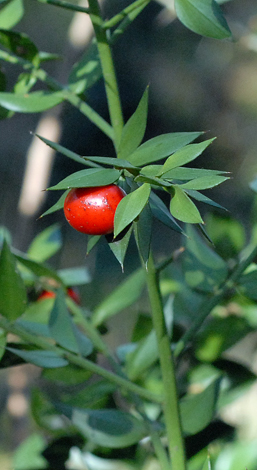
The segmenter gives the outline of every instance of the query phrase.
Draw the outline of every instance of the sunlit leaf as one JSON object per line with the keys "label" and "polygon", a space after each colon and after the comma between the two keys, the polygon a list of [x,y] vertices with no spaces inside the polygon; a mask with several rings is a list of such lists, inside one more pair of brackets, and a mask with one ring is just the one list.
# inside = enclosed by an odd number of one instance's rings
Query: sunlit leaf
{"label": "sunlit leaf", "polygon": [[5,92],[0,92],[0,105],[9,110],[17,112],[26,113],[38,113],[54,107],[62,102],[63,98],[62,93],[58,92],[54,92],[50,93],[48,92],[38,91],[27,94],[17,94]]}
{"label": "sunlit leaf", "polygon": [[147,141],[141,145],[130,155],[126,157],[131,163],[135,165],[142,166],[152,162],[157,161],[175,152],[182,147],[186,145],[194,140],[202,134],[201,132],[182,132],[180,133],[175,133],[163,134],[153,138]]}
{"label": "sunlit leaf", "polygon": [[187,145],[177,151],[166,160],[164,164],[159,173],[159,175],[164,175],[166,178],[165,173],[177,167],[183,166],[185,164],[192,161],[202,154],[205,149],[212,143],[214,139],[209,139],[209,140],[196,144]]}
{"label": "sunlit leaf", "polygon": [[201,190],[203,190],[211,188],[216,186],[220,184],[228,179],[228,177],[222,176],[217,176],[213,175],[215,176],[209,176],[205,177],[197,178],[186,183],[181,184],[180,187],[184,189]]}
{"label": "sunlit leaf", "polygon": [[151,190],[151,186],[149,184],[145,183],[137,189],[126,196],[121,200],[117,208],[115,213],[114,224],[114,235],[115,237],[134,220],[141,212],[147,203],[150,195]]}
{"label": "sunlit leaf", "polygon": [[183,222],[190,223],[203,223],[200,213],[195,205],[187,195],[177,184],[174,188],[174,194],[171,198],[170,205],[170,211],[173,216],[179,220]]}
{"label": "sunlit leaf", "polygon": [[181,22],[187,27],[196,33],[205,36],[220,39],[231,37],[231,33],[226,21],[219,6],[215,0],[175,0],[175,7],[177,15]]}
{"label": "sunlit leaf", "polygon": [[118,180],[120,173],[118,170],[112,169],[103,169],[94,168],[90,169],[81,170],[77,172],[72,174],[64,179],[56,185],[47,189],[53,190],[57,190],[74,188],[103,186],[111,184]]}
{"label": "sunlit leaf", "polygon": [[89,48],[81,58],[79,62],[74,65],[69,76],[68,83],[69,89],[74,93],[79,94],[83,93],[87,89],[89,89],[92,85],[98,81],[102,74],[102,71],[99,58],[97,43],[94,38]]}
{"label": "sunlit leaf", "polygon": [[[21,57],[27,60],[32,61],[38,53],[38,49],[35,45],[25,33],[19,33],[11,31],[7,31],[3,29],[0,29],[0,42],[4,47],[8,49],[16,55]],[[0,11],[0,22],[1,24],[2,13]]]}
{"label": "sunlit leaf", "polygon": [[95,309],[92,316],[92,322],[96,327],[102,323],[107,319],[123,310],[133,304],[139,297],[145,285],[145,273],[143,269],[139,269],[132,274],[121,283],[117,288],[113,290],[111,294],[104,299]]}
{"label": "sunlit leaf", "polygon": [[118,153],[118,158],[127,158],[130,154],[134,152],[140,144],[144,136],[145,131],[147,122],[148,102],[148,86],[144,93],[134,114],[130,118],[125,125],[123,129],[119,146]]}
{"label": "sunlit leaf", "polygon": [[13,0],[9,2],[1,9],[0,14],[0,29],[10,29],[14,27],[22,18],[24,13],[23,1],[21,0]]}
{"label": "sunlit leaf", "polygon": [[29,247],[27,253],[30,258],[38,262],[43,262],[52,256],[60,249],[62,244],[60,228],[59,225],[56,224],[49,227],[38,234],[33,240]]}

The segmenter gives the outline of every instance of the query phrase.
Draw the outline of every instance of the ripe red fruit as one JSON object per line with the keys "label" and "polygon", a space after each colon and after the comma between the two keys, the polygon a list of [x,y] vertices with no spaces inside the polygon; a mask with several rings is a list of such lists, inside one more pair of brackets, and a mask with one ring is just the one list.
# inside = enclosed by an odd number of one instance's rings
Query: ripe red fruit
{"label": "ripe red fruit", "polygon": [[64,204],[64,213],[67,220],[73,228],[80,232],[91,235],[106,235],[112,233],[114,228],[114,218],[116,209],[120,201],[126,194],[122,189],[114,184],[98,187],[77,188],[71,189],[66,198]]}
{"label": "ripe red fruit", "polygon": [[[72,298],[77,304],[80,304],[80,297],[77,291],[72,288],[68,288],[67,291],[68,296]],[[39,295],[38,300],[42,300],[50,298],[54,298],[56,295],[57,294],[53,291],[49,291],[45,290]]]}

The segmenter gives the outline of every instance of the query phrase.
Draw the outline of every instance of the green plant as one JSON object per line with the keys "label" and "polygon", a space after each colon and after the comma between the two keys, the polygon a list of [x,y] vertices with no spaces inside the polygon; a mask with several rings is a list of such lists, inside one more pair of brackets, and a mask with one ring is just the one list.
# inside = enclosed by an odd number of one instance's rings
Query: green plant
{"label": "green plant", "polygon": [[[67,295],[67,287],[89,282],[87,270],[56,271],[44,263],[62,246],[52,242],[56,227],[51,227],[37,237],[26,254],[18,252],[4,239],[0,259],[0,313],[2,367],[28,362],[42,368],[42,379],[49,385],[43,389],[35,388],[32,395],[32,414],[37,424],[52,440],[47,444],[41,433],[28,439],[16,453],[15,470],[31,466],[50,469],[58,462],[59,468],[64,468],[74,449],[89,468],[96,468],[99,460],[104,467],[109,458],[113,459],[113,468],[145,469],[155,458],[161,470],[210,469],[211,463],[206,448],[202,454],[201,436],[205,436],[208,444],[214,440],[212,460],[218,460],[219,442],[231,432],[220,419],[220,433],[213,439],[208,439],[208,431],[220,410],[253,383],[255,376],[247,367],[224,358],[223,353],[256,327],[255,312],[256,244],[252,242],[237,249],[235,259],[227,262],[213,249],[203,228],[203,220],[194,200],[219,209],[224,209],[201,192],[225,182],[229,177],[224,171],[186,167],[203,153],[214,139],[202,140],[203,132],[182,132],[159,135],[143,142],[147,125],[148,105],[148,86],[134,112],[124,125],[123,115],[111,49],[118,38],[148,4],[150,0],[137,0],[109,19],[103,19],[97,0],[89,0],[88,8],[58,0],[46,0],[49,4],[90,15],[96,36],[90,48],[71,72],[67,86],[62,86],[42,68],[44,61],[56,58],[51,54],[42,54],[26,35],[10,31],[22,15],[15,0],[3,5],[2,13],[13,12],[0,33],[0,41],[5,49],[0,51],[0,58],[23,69],[13,92],[0,91],[0,103],[6,116],[14,112],[41,112],[65,101],[77,108],[112,140],[114,151],[112,156],[81,156],[42,136],[37,136],[50,147],[81,164],[82,168],[48,189],[54,191],[64,191],[58,201],[41,216],[65,209],[70,188],[100,188],[117,184],[126,190],[115,212],[113,238],[105,237],[122,270],[130,238],[134,235],[142,267],[131,274],[90,312],[77,304]],[[195,1],[195,5],[183,0],[175,0],[175,8],[179,19],[188,27],[199,34],[220,39],[230,37],[230,31],[216,1]],[[150,311],[140,313],[134,325],[131,342],[113,351],[105,341],[102,329],[110,318],[131,306],[139,299],[146,285],[148,293]],[[152,251],[151,237],[154,218],[183,236],[183,248],[158,264]],[[104,82],[111,123],[106,121],[88,105],[85,97],[88,90],[101,77]],[[34,302],[26,293],[35,294],[54,281],[57,296],[44,302]],[[93,234],[88,240],[88,254],[109,229]],[[191,460],[186,458],[186,444],[193,437],[199,440]],[[43,82],[48,91],[30,91],[37,81]],[[18,337],[18,342],[9,342],[8,332]],[[106,367],[97,358],[104,355]],[[169,198],[169,209],[161,197]],[[186,353],[189,365],[184,368]],[[228,242],[234,248],[232,237]],[[236,313],[230,308],[237,305]],[[191,224],[200,229],[200,234]]]}

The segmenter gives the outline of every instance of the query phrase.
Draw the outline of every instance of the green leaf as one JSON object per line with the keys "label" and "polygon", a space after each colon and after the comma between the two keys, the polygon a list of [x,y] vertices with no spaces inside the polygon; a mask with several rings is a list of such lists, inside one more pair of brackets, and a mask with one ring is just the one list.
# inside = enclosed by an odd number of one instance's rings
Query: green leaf
{"label": "green leaf", "polygon": [[100,242],[101,236],[102,235],[97,235],[93,236],[88,236],[87,249],[87,256],[90,252],[98,242],[99,240]]}
{"label": "green leaf", "polygon": [[253,330],[249,326],[245,319],[237,317],[235,315],[224,318],[214,317],[205,328],[205,330],[198,334],[196,352],[196,357],[200,360],[206,362],[212,362],[218,359],[222,353],[231,347]]}
{"label": "green leaf", "polygon": [[62,280],[61,279],[55,271],[41,263],[35,262],[37,261],[32,260],[26,255],[16,250],[15,251],[13,250],[14,253],[17,260],[24,266],[32,272],[35,276],[39,277],[50,278],[54,279],[59,283],[57,284],[62,284]]}
{"label": "green leaf", "polygon": [[144,136],[147,122],[148,104],[148,87],[147,87],[141,99],[135,112],[126,123],[123,129],[119,146],[118,151],[118,158],[127,158],[130,154],[134,152],[140,144]]}
{"label": "green leaf", "polygon": [[130,306],[139,298],[145,285],[145,273],[143,269],[139,269],[127,278],[106,298],[96,307],[93,313],[92,318],[92,322],[94,326],[98,326],[104,322],[104,321]]}
{"label": "green leaf", "polygon": [[220,184],[230,178],[223,176],[217,176],[213,175],[215,176],[210,176],[197,178],[186,183],[181,184],[180,187],[184,189],[199,190],[203,190],[211,188]]}
{"label": "green leaf", "polygon": [[131,226],[126,232],[123,236],[123,233],[120,234],[121,238],[119,237],[115,239],[108,243],[110,248],[112,251],[114,255],[120,264],[123,272],[124,264],[124,260],[127,250],[133,227]]}
{"label": "green leaf", "polygon": [[32,351],[21,350],[16,348],[8,347],[7,349],[27,362],[45,368],[57,368],[62,367],[68,364],[68,361],[55,353],[56,352],[44,350],[30,350]]}
{"label": "green leaf", "polygon": [[185,396],[180,402],[180,408],[182,424],[183,431],[188,435],[193,435],[199,432],[205,428],[212,420],[215,414],[219,391],[220,385],[220,379],[218,378],[211,383],[203,392],[197,394],[193,394]]}
{"label": "green leaf", "polygon": [[151,186],[147,183],[145,183],[137,189],[126,196],[121,200],[117,208],[115,213],[114,224],[114,238],[125,229],[141,212],[147,203],[151,192]]}
{"label": "green leaf", "polygon": [[220,39],[231,37],[231,33],[226,21],[219,6],[215,0],[175,0],[175,7],[177,15],[181,22],[188,28],[200,35]]}
{"label": "green leaf", "polygon": [[117,448],[123,448],[135,444],[145,436],[148,434],[143,420],[139,420],[132,415],[122,411],[109,409],[87,410],[75,409],[72,413],[72,422],[83,434],[90,441],[102,447]]}
{"label": "green leaf", "polygon": [[175,152],[182,147],[194,140],[202,134],[201,132],[183,132],[181,133],[175,133],[163,134],[153,138],[147,141],[141,145],[130,155],[126,157],[128,161],[134,165],[138,166],[142,166],[147,164],[161,159]]}
{"label": "green leaf", "polygon": [[91,372],[88,371],[72,364],[69,364],[60,369],[51,368],[45,369],[42,373],[44,379],[51,381],[58,385],[75,385],[79,384],[84,383],[91,377]]}
{"label": "green leaf", "polygon": [[51,257],[60,249],[62,245],[61,234],[60,228],[58,224],[54,224],[44,230],[36,236],[30,245],[27,253],[30,258],[38,262],[43,262]]}
{"label": "green leaf", "polygon": [[79,62],[74,65],[69,76],[68,83],[69,88],[72,92],[76,94],[80,94],[91,87],[95,83],[98,81],[102,74],[97,45],[96,39],[93,39],[91,44],[89,48],[86,52],[81,58]]}
{"label": "green leaf", "polygon": [[26,309],[27,301],[26,289],[20,274],[17,269],[16,259],[11,252],[9,247],[6,241],[4,241],[0,257],[0,290],[1,294],[0,297],[0,314],[4,316],[11,321],[15,320],[20,317],[25,310]]}
{"label": "green leaf", "polygon": [[83,164],[81,165],[86,165],[85,161],[84,160],[81,156],[70,150],[69,150],[61,145],[51,141],[37,134],[35,134],[37,137],[47,145],[57,152],[62,154],[71,159],[77,162]]}
{"label": "green leaf", "polygon": [[0,362],[5,352],[5,348],[7,343],[7,332],[2,329],[0,329]]}
{"label": "green leaf", "polygon": [[15,112],[28,113],[36,113],[44,111],[53,107],[61,103],[64,99],[61,92],[48,92],[38,91],[27,94],[17,94],[5,92],[0,92],[0,105],[7,109]]}
{"label": "green leaf", "polygon": [[162,179],[163,178],[170,180],[186,180],[188,181],[197,178],[199,178],[211,176],[221,175],[225,173],[227,174],[229,172],[226,172],[218,170],[214,170],[184,167],[176,167],[162,175]]}
{"label": "green leaf", "polygon": [[130,380],[134,381],[138,379],[142,378],[142,374],[158,360],[159,355],[158,351],[158,347],[156,338],[156,334],[153,329],[149,334],[142,339],[133,351],[127,354],[126,359],[126,372]]}
{"label": "green leaf", "polygon": [[23,1],[21,0],[13,0],[9,2],[1,9],[0,14],[0,29],[11,29],[22,19],[24,12]]}
{"label": "green leaf", "polygon": [[91,280],[91,276],[87,267],[85,266],[80,266],[82,267],[77,267],[62,269],[58,270],[58,275],[63,282],[65,286],[77,286],[86,284],[90,282]]}
{"label": "green leaf", "polygon": [[41,214],[39,218],[41,218],[54,212],[59,210],[63,209],[64,203],[67,195],[69,191],[68,189],[67,191],[65,191],[55,204],[42,214]]}
{"label": "green leaf", "polygon": [[37,79],[34,75],[33,77],[33,73],[23,73],[19,75],[19,76],[14,87],[14,93],[17,94],[27,94],[36,83],[37,81]]}
{"label": "green leaf", "polygon": [[155,218],[156,218],[173,230],[174,230],[180,233],[184,233],[182,229],[174,219],[172,216],[164,203],[155,193],[151,192],[149,200],[151,210]]}
{"label": "green leaf", "polygon": [[207,456],[206,460],[203,466],[202,470],[212,470],[212,468],[210,458],[211,457]]}
{"label": "green leaf", "polygon": [[152,212],[149,203],[144,207],[137,221],[134,222],[134,226],[135,236],[138,248],[139,253],[146,265],[149,257],[151,241],[152,231]]}
{"label": "green leaf", "polygon": [[[23,33],[19,33],[11,31],[7,31],[3,29],[0,29],[0,42],[4,47],[8,49],[16,55],[32,62],[34,58],[38,55],[38,50],[34,43],[30,39],[27,35]],[[0,22],[1,24],[2,13],[0,11]]]}
{"label": "green leaf", "polygon": [[209,247],[193,228],[192,226],[188,226],[186,231],[188,236],[186,240],[186,249],[182,255],[182,265],[186,283],[192,288],[206,292],[211,292],[226,279],[228,272],[227,265],[223,260],[214,250]]}
{"label": "green leaf", "polygon": [[185,164],[195,159],[202,154],[205,149],[212,143],[214,139],[209,139],[209,140],[196,144],[187,145],[177,151],[167,159],[159,173],[160,176],[171,170],[177,167],[183,166]]}
{"label": "green leaf", "polygon": [[197,208],[191,200],[183,190],[182,191],[178,185],[174,186],[174,194],[171,199],[170,204],[170,211],[173,216],[179,220],[183,222],[190,223],[203,223],[201,216]]}
{"label": "green leaf", "polygon": [[46,445],[46,442],[40,434],[32,434],[22,442],[15,451],[13,457],[13,467],[17,470],[32,470],[36,468],[38,470],[46,468],[47,462],[45,458],[43,458],[42,453]]}
{"label": "green leaf", "polygon": [[141,183],[148,183],[152,185],[156,185],[162,187],[171,187],[172,185],[171,183],[161,178],[145,176],[146,175],[138,175],[135,179],[136,182]]}
{"label": "green leaf", "polygon": [[118,180],[120,176],[120,171],[113,169],[103,169],[94,168],[90,169],[81,170],[72,174],[64,179],[56,185],[47,189],[54,190],[60,190],[74,188],[103,186],[111,184]]}
{"label": "green leaf", "polygon": [[254,269],[249,272],[244,273],[240,278],[238,282],[238,286],[241,293],[245,296],[252,300],[257,300],[257,270],[255,265]]}
{"label": "green leaf", "polygon": [[196,199],[196,200],[212,206],[226,211],[227,209],[222,206],[206,196],[198,192],[198,191],[186,189],[186,191],[185,191],[191,198]]}
{"label": "green leaf", "polygon": [[58,290],[52,311],[49,320],[49,330],[51,334],[53,339],[61,346],[73,352],[81,354],[84,356],[87,356],[93,352],[93,346],[90,340],[79,331],[72,321],[71,317],[68,310],[66,306],[65,296],[62,290]]}
{"label": "green leaf", "polygon": [[138,174],[139,170],[136,166],[134,166],[126,160],[115,158],[109,157],[87,156],[83,156],[83,159],[87,161],[91,161],[96,163],[101,164],[112,166],[116,167],[115,168],[131,170],[135,170],[134,173]]}

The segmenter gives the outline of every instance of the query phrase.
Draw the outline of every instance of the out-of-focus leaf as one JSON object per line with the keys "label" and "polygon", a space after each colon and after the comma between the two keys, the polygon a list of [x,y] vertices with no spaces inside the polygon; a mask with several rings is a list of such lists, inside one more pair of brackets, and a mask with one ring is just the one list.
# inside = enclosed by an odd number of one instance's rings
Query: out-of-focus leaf
{"label": "out-of-focus leaf", "polygon": [[220,357],[222,353],[235,344],[241,339],[251,332],[252,330],[244,319],[236,316],[229,316],[224,318],[214,317],[211,320],[202,332],[197,336],[196,356],[199,360],[207,362],[212,362]]}
{"label": "out-of-focus leaf", "polygon": [[28,438],[23,441],[22,442],[15,451],[13,457],[13,468],[20,470],[36,470],[45,469],[47,465],[47,461],[42,457],[42,451],[44,450],[46,443],[41,434],[31,434]]}
{"label": "out-of-focus leaf", "polygon": [[20,317],[25,310],[26,309],[27,301],[26,289],[20,274],[17,269],[16,259],[11,252],[9,247],[6,241],[4,241],[0,257],[0,293],[1,291],[0,300],[0,314],[4,316],[9,320],[12,321]]}
{"label": "out-of-focus leaf", "polygon": [[17,94],[27,94],[36,83],[37,82],[37,78],[31,73],[23,73],[19,75],[19,76],[14,87],[14,93]]}
{"label": "out-of-focus leaf", "polygon": [[145,285],[145,274],[144,270],[140,269],[132,274],[123,282],[106,298],[96,307],[92,316],[92,322],[94,326],[97,326],[104,322],[107,319],[123,310],[134,303],[138,299],[141,294],[142,290]]}
{"label": "out-of-focus leaf", "polygon": [[220,39],[231,37],[231,33],[226,21],[219,6],[215,0],[175,0],[175,7],[177,15],[181,22],[188,28],[200,35]]}
{"label": "out-of-focus leaf", "polygon": [[243,470],[241,469],[255,470],[256,466],[257,456],[257,443],[255,438],[253,440],[241,442],[237,440],[227,443],[221,450],[216,460],[215,465],[215,470],[224,470],[224,468],[227,470]]}
{"label": "out-of-focus leaf", "polygon": [[98,445],[111,448],[121,448],[131,446],[147,435],[147,430],[143,421],[139,420],[128,413],[122,411],[109,409],[95,410],[87,410],[75,409],[72,413],[72,422],[84,435],[88,439],[92,442]]}
{"label": "out-of-focus leaf", "polygon": [[55,353],[56,352],[45,350],[31,350],[31,351],[16,349],[18,348],[7,347],[7,349],[13,353],[27,362],[45,368],[57,368],[62,367],[68,364],[68,361]]}
{"label": "out-of-focus leaf", "polygon": [[160,171],[158,175],[164,175],[166,178],[165,173],[177,167],[179,167],[195,159],[212,143],[214,139],[209,139],[209,140],[196,144],[187,145],[177,151],[167,159]]}
{"label": "out-of-focus leaf", "polygon": [[135,151],[140,144],[144,136],[145,131],[147,122],[148,102],[148,86],[144,93],[134,114],[130,118],[125,125],[123,129],[119,146],[118,153],[118,158],[125,158]]}
{"label": "out-of-focus leaf", "polygon": [[68,83],[69,89],[74,93],[79,94],[83,93],[87,89],[89,89],[92,85],[98,81],[102,74],[97,45],[97,43],[94,38],[89,48],[82,57],[79,62],[74,65],[69,76]]}
{"label": "out-of-focus leaf", "polygon": [[62,244],[60,228],[58,224],[56,224],[49,227],[43,231],[35,237],[30,245],[27,253],[30,258],[38,262],[43,262],[54,255],[61,247]]}
{"label": "out-of-focus leaf", "polygon": [[216,379],[201,393],[186,395],[180,402],[180,410],[181,414],[182,426],[184,432],[189,435],[193,435],[199,432],[205,428],[212,420],[215,414],[219,391],[220,385],[220,379]]}
{"label": "out-of-focus leaf", "polygon": [[89,169],[81,170],[77,172],[72,174],[64,179],[56,185],[47,189],[54,190],[60,190],[74,188],[103,186],[111,184],[118,180],[120,175],[120,171],[113,169],[91,168],[93,169]]}
{"label": "out-of-focus leaf", "polygon": [[86,284],[90,282],[91,281],[91,277],[89,272],[86,266],[83,266],[79,267],[69,268],[58,270],[58,275],[66,286],[77,286]]}
{"label": "out-of-focus leaf", "polygon": [[0,362],[5,352],[6,343],[7,343],[6,335],[7,335],[5,331],[1,329],[0,330]]}
{"label": "out-of-focus leaf", "polygon": [[127,354],[126,359],[126,372],[129,378],[133,381],[139,379],[145,371],[157,361],[159,355],[158,352],[158,348],[155,331],[153,329],[149,334],[142,339],[133,351]]}
{"label": "out-of-focus leaf", "polygon": [[37,277],[51,278],[57,281],[58,284],[62,285],[62,281],[61,279],[56,272],[47,266],[41,263],[39,263],[31,259],[26,255],[16,250],[12,250],[17,260],[18,261],[29,270]]}
{"label": "out-of-focus leaf", "polygon": [[40,91],[36,91],[29,94],[17,94],[6,92],[0,92],[0,105],[7,109],[11,111],[25,113],[38,113],[54,107],[62,102],[64,98],[63,97],[61,92],[52,92],[52,93]]}
{"label": "out-of-focus leaf", "polygon": [[155,218],[156,218],[173,230],[174,230],[180,233],[184,233],[182,229],[175,220],[170,213],[163,201],[153,192],[151,192],[149,200],[151,210]]}
{"label": "out-of-focus leaf", "polygon": [[69,405],[72,407],[84,409],[91,408],[100,408],[100,403],[102,403],[101,407],[105,406],[108,399],[111,394],[115,392],[117,388],[116,385],[104,380],[98,380],[97,382],[89,384],[80,389],[78,393],[71,392],[69,396],[65,397],[65,404]]}
{"label": "out-of-focus leaf", "polygon": [[212,467],[210,457],[208,456],[203,466],[202,470],[212,470]]}
{"label": "out-of-focus leaf", "polygon": [[[25,33],[19,33],[11,31],[7,31],[4,29],[0,29],[0,42],[4,47],[8,49],[16,55],[30,61],[32,61],[38,53],[38,49],[35,45]],[[0,24],[1,22],[2,12],[0,12]]]}
{"label": "out-of-focus leaf", "polygon": [[126,196],[121,200],[117,208],[115,213],[114,224],[114,237],[116,237],[139,215],[147,203],[150,195],[151,190],[151,186],[149,184],[145,183],[137,189]]}
{"label": "out-of-focus leaf", "polygon": [[240,250],[244,247],[246,239],[245,231],[243,225],[240,221],[234,219],[228,215],[214,214],[212,213],[207,215],[206,222],[207,231],[211,238],[215,246],[216,251],[221,255],[223,259],[228,259],[232,258],[237,255]]}
{"label": "out-of-focus leaf", "polygon": [[75,385],[83,383],[87,381],[91,377],[91,372],[80,368],[72,364],[68,364],[60,369],[51,368],[45,369],[42,373],[43,377],[47,380],[52,381],[56,384],[61,386],[66,385],[70,386],[71,385]]}
{"label": "out-of-focus leaf", "polygon": [[149,204],[147,204],[142,211],[137,221],[134,222],[134,226],[135,236],[139,252],[145,264],[147,263],[149,257],[151,240],[152,232],[152,213]]}
{"label": "out-of-focus leaf", "polygon": [[52,337],[58,344],[67,349],[73,352],[78,353],[84,356],[88,356],[93,350],[93,346],[90,340],[78,330],[77,326],[73,323],[70,315],[66,305],[65,298],[63,291],[59,290],[57,293],[52,311],[49,320],[49,329],[51,333]]}
{"label": "out-of-focus leaf", "polygon": [[228,271],[226,263],[223,260],[215,251],[206,244],[193,227],[189,226],[187,228],[186,248],[182,256],[182,264],[186,282],[192,288],[206,292],[210,292],[222,282],[226,279]]}
{"label": "out-of-focus leaf", "polygon": [[254,266],[254,269],[250,270],[250,271],[243,274],[240,278],[238,282],[238,286],[241,293],[245,296],[251,299],[256,301],[257,299],[257,266]]}
{"label": "out-of-focus leaf", "polygon": [[23,1],[21,0],[13,0],[9,2],[0,10],[0,29],[10,29],[14,27],[22,18],[24,13]]}
{"label": "out-of-focus leaf", "polygon": [[173,216],[179,220],[183,222],[190,223],[203,223],[201,216],[197,208],[190,198],[187,195],[178,185],[174,186],[174,194],[171,198],[170,205],[170,211]]}
{"label": "out-of-focus leaf", "polygon": [[131,163],[135,165],[142,166],[152,162],[157,161],[175,152],[182,147],[186,145],[194,140],[202,134],[201,132],[193,132],[189,133],[187,132],[181,133],[172,133],[160,135],[151,139],[147,141],[141,145],[130,155],[126,157]]}

